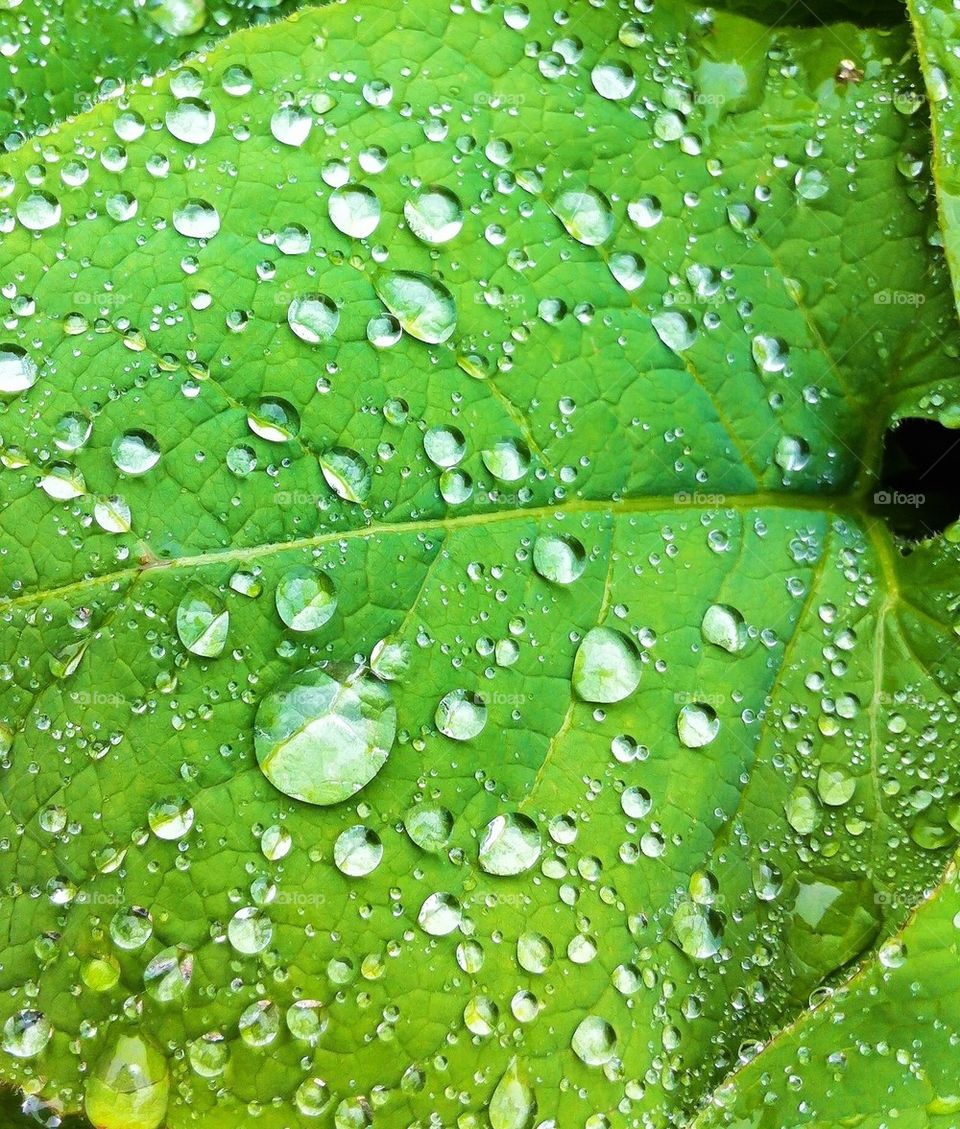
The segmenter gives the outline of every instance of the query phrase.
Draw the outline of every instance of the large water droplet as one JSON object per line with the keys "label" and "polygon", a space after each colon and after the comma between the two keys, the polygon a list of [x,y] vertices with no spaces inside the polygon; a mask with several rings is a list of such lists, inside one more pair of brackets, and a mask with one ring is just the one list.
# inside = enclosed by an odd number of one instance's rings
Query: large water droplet
{"label": "large water droplet", "polygon": [[684,901],[675,910],[672,921],[675,937],[683,951],[694,959],[705,960],[718,952],[722,941],[722,919],[715,910],[697,904],[692,901]]}
{"label": "large water droplet", "polygon": [[364,459],[356,452],[348,448],[339,447],[330,449],[319,456],[319,463],[325,480],[330,487],[340,498],[353,503],[363,503],[369,495],[372,483],[372,473]]}
{"label": "large water droplet", "polygon": [[527,1129],[536,1109],[533,1092],[515,1057],[513,1057],[491,1096],[488,1112],[491,1129]]}
{"label": "large water droplet", "polygon": [[48,1044],[53,1034],[53,1027],[41,1011],[30,1009],[26,1009],[17,1012],[5,1021],[2,1033],[2,1047],[5,1052],[17,1058],[26,1059],[40,1054]]}
{"label": "large water droplet", "polygon": [[583,546],[578,539],[570,535],[545,535],[536,538],[533,549],[533,564],[538,574],[550,582],[564,585],[573,583],[582,575],[586,562],[586,554]]}
{"label": "large water droplet", "polygon": [[583,1019],[574,1032],[571,1045],[574,1052],[580,1060],[589,1066],[601,1066],[609,1062],[615,1052],[617,1038],[615,1030],[607,1021],[596,1015],[589,1015]]}
{"label": "large water droplet", "polygon": [[650,319],[660,339],[669,349],[678,354],[690,348],[695,342],[697,335],[696,325],[693,319],[688,313],[680,311],[665,311],[656,314]]}
{"label": "large water droplet", "polygon": [[177,632],[184,646],[194,654],[204,657],[215,657],[221,654],[225,646],[229,627],[229,613],[219,598],[212,593],[201,590],[192,590],[182,598],[177,608],[176,621]]}
{"label": "large water droplet", "polygon": [[257,759],[267,779],[284,794],[317,805],[332,805],[350,797],[372,780],[386,762],[396,734],[396,713],[388,687],[360,668],[354,669],[334,665],[312,667],[298,672],[261,701],[256,716],[254,739]]}
{"label": "large water droplet", "polygon": [[464,215],[460,200],[452,191],[440,186],[432,186],[421,191],[404,205],[404,214],[410,229],[417,238],[429,244],[442,244],[454,238],[460,231],[463,225]]}
{"label": "large water droplet", "polygon": [[124,473],[133,476],[143,475],[153,468],[160,458],[160,447],[154,436],[145,430],[135,429],[125,432],[112,441],[111,450],[113,461],[117,468]]}
{"label": "large water droplet", "polygon": [[212,238],[220,231],[220,218],[216,208],[205,200],[193,198],[186,200],[173,211],[173,224],[176,231],[187,238],[206,239]]}
{"label": "large water droplet", "polygon": [[[298,434],[300,426],[300,418],[295,408],[285,400],[278,397],[263,397],[248,413],[247,422],[251,431],[264,440],[277,443],[289,441]],[[233,469],[241,460],[235,459]]]}
{"label": "large water droplet", "polygon": [[541,854],[541,836],[535,822],[527,816],[517,811],[494,817],[487,826],[479,846],[478,861],[484,871],[493,875],[510,876],[521,874],[535,865]]}
{"label": "large water droplet", "polygon": [[381,206],[376,194],[365,186],[352,182],[335,189],[331,194],[328,204],[328,211],[331,222],[342,233],[352,238],[365,238],[372,234],[378,225],[381,217]]}
{"label": "large water droplet", "polygon": [[216,120],[214,113],[208,103],[196,98],[185,98],[166,112],[165,123],[172,136],[191,145],[200,145],[210,140],[214,133]]}
{"label": "large water droplet", "polygon": [[338,837],[334,846],[334,862],[338,869],[346,875],[353,877],[361,877],[372,873],[378,866],[383,856],[383,846],[379,836],[371,829],[363,825],[355,825],[342,832]]}
{"label": "large water droplet", "polygon": [[299,566],[286,571],[278,582],[275,595],[276,607],[283,622],[293,630],[301,632],[316,631],[327,623],[336,611],[337,599],[334,583],[326,572],[307,566]]}
{"label": "large water droplet", "polygon": [[438,705],[435,716],[435,721],[438,729],[447,736],[458,741],[466,741],[478,736],[485,726],[487,719],[487,706],[481,697],[464,689],[456,689],[445,695]]}
{"label": "large water droplet", "polygon": [[18,203],[16,210],[17,217],[21,224],[30,230],[37,231],[45,230],[57,224],[61,218],[61,206],[58,200],[48,192],[37,190],[28,195]]}
{"label": "large water droplet", "polygon": [[629,98],[636,88],[636,80],[632,69],[625,63],[612,61],[598,63],[591,72],[591,80],[594,88],[603,98],[614,101],[620,101]]}
{"label": "large water droplet", "polygon": [[2,344],[0,348],[0,394],[9,395],[18,394],[30,388],[36,381],[38,373],[37,366],[32,357],[20,346],[13,344]]}
{"label": "large water droplet", "polygon": [[121,1035],[88,1077],[85,1088],[84,1106],[87,1117],[99,1129],[157,1129],[166,1117],[169,1089],[169,1074],[165,1058],[158,1049],[138,1036]]}
{"label": "large water droplet", "polygon": [[282,144],[296,148],[301,147],[309,135],[312,125],[312,116],[309,111],[296,106],[287,106],[279,109],[271,116],[270,127],[273,137]]}
{"label": "large water droplet", "polygon": [[288,324],[296,336],[311,344],[317,344],[332,337],[339,324],[340,314],[333,300],[322,294],[314,294],[295,298],[288,307]]}
{"label": "large water droplet", "polygon": [[640,681],[641,671],[640,659],[633,642],[619,631],[604,627],[590,629],[583,639],[575,657],[572,681],[573,689],[584,701],[598,703],[614,703],[624,699],[633,693]]}
{"label": "large water droplet", "polygon": [[589,186],[584,188],[569,188],[560,193],[554,201],[553,211],[571,236],[586,246],[599,246],[608,240],[613,230],[613,215],[609,202],[601,192]]}
{"label": "large water droplet", "polygon": [[683,706],[678,714],[677,727],[678,735],[682,744],[689,748],[701,748],[712,742],[719,732],[720,723],[714,710],[709,705],[699,702],[691,702]]}
{"label": "large water droplet", "polygon": [[451,337],[456,325],[456,307],[452,294],[438,281],[425,275],[406,271],[381,273],[375,280],[375,289],[382,302],[398,320],[405,331],[415,338],[429,344],[439,344]]}
{"label": "large water droplet", "polygon": [[705,641],[731,653],[741,651],[747,642],[747,629],[743,617],[737,609],[725,604],[713,604],[708,607],[701,622],[701,634]]}

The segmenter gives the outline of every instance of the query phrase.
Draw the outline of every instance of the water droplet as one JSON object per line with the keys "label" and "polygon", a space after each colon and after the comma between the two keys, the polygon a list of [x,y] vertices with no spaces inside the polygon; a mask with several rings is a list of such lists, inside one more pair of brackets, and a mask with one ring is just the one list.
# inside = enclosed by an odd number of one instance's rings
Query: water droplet
{"label": "water droplet", "polygon": [[193,956],[179,945],[163,949],[145,967],[143,976],[145,989],[151,998],[161,1003],[167,1003],[183,998],[191,982],[193,971]]}
{"label": "water droplet", "polygon": [[383,845],[378,835],[368,827],[361,825],[355,825],[342,832],[338,837],[334,846],[334,862],[338,869],[346,875],[353,877],[361,877],[372,873],[378,866],[383,856]]}
{"label": "water droplet", "polygon": [[429,344],[441,344],[453,334],[456,324],[456,307],[452,294],[438,281],[425,275],[406,271],[381,273],[375,279],[375,289],[380,299],[391,313],[398,319],[403,329],[416,339]]}
{"label": "water droplet", "polygon": [[342,233],[352,238],[362,239],[371,235],[378,225],[381,217],[381,206],[376,194],[366,186],[351,182],[334,190],[329,198],[328,207],[329,218],[335,227]]}
{"label": "water droplet", "polygon": [[481,697],[465,689],[456,689],[445,695],[438,705],[435,715],[435,722],[440,732],[454,740],[467,741],[479,735],[485,727],[487,720],[487,706]]}
{"label": "water droplet", "polygon": [[578,1058],[588,1066],[603,1066],[614,1056],[617,1038],[615,1030],[607,1021],[596,1015],[589,1015],[580,1022],[573,1035],[571,1046]]}
{"label": "water droplet", "polygon": [[36,363],[23,348],[14,344],[2,344],[0,348],[0,394],[9,395],[16,395],[30,388],[37,380],[38,372]]}
{"label": "water droplet", "polygon": [[162,840],[175,841],[186,835],[192,827],[194,819],[194,810],[183,796],[154,803],[148,811],[148,822],[152,832]]}
{"label": "water droplet", "polygon": [[619,252],[611,255],[609,261],[609,268],[614,278],[626,291],[631,292],[639,288],[644,282],[646,275],[646,269],[644,261],[640,256],[627,252]]}
{"label": "water droplet", "polygon": [[693,959],[704,960],[716,954],[721,947],[723,922],[719,914],[714,910],[697,904],[692,901],[684,901],[675,910],[672,921],[673,929],[677,941],[684,952]]}
{"label": "water droplet", "polygon": [[111,447],[112,458],[115,465],[120,471],[131,476],[143,475],[152,469],[160,459],[160,449],[157,440],[147,431],[135,429],[125,432],[113,441]]}
{"label": "water droplet", "polygon": [[396,713],[388,687],[359,668],[354,670],[332,665],[303,669],[262,699],[257,711],[254,736],[256,757],[267,779],[284,794],[317,805],[332,805],[350,797],[372,780],[387,761],[396,733]]}
{"label": "water droplet", "polygon": [[[278,443],[289,441],[298,434],[300,426],[300,418],[295,408],[287,401],[278,397],[262,397],[256,406],[248,412],[247,420],[248,426],[253,433],[266,441]],[[242,467],[248,464],[241,457],[238,464]]]}
{"label": "water droplet", "polygon": [[423,902],[418,915],[418,923],[425,932],[433,936],[441,936],[448,935],[459,927],[462,919],[462,908],[457,898],[447,893],[434,893]]}
{"label": "water droplet", "polygon": [[591,73],[591,80],[594,88],[603,98],[614,101],[620,101],[629,98],[633,93],[636,87],[636,80],[632,69],[625,63],[611,61],[598,63]]}
{"label": "water droplet", "polygon": [[297,148],[301,147],[308,137],[312,127],[312,115],[307,111],[297,106],[287,106],[279,109],[272,115],[270,123],[271,134],[279,142],[290,147]]}
{"label": "water droplet", "polygon": [[173,211],[173,224],[176,231],[187,238],[206,239],[212,238],[220,231],[220,217],[215,207],[202,199],[192,198],[186,200]]}
{"label": "water droplet", "polygon": [[847,803],[853,796],[856,790],[856,779],[843,766],[822,766],[819,771],[817,782],[817,792],[822,802],[830,806],[841,806]]}
{"label": "water droplet", "polygon": [[826,174],[815,168],[801,168],[796,174],[794,181],[798,196],[806,200],[815,200],[824,196],[829,191],[829,182]]}
{"label": "water droplet", "polygon": [[518,937],[517,946],[517,959],[520,967],[531,974],[542,975],[549,969],[554,959],[554,949],[552,943],[544,935],[534,932],[524,932]]}
{"label": "water droplet", "polygon": [[404,827],[412,842],[422,850],[432,853],[439,853],[447,848],[453,830],[454,822],[452,814],[446,807],[426,802],[414,805],[404,816]]}
{"label": "water droplet", "polygon": [[666,311],[655,314],[651,319],[653,326],[661,340],[669,349],[678,354],[690,348],[695,342],[697,335],[696,323],[688,313],[680,311]]}
{"label": "water droplet", "polygon": [[627,698],[638,686],[641,674],[640,658],[632,641],[619,631],[604,627],[596,627],[587,632],[578,649],[574,662],[572,681],[574,690],[583,701],[598,703],[615,703]]}
{"label": "water droplet", "polygon": [[276,606],[281,619],[291,629],[300,632],[316,631],[327,623],[335,613],[337,606],[336,589],[330,576],[321,570],[307,566],[299,566],[286,571],[278,582],[275,595]]}
{"label": "water droplet", "polygon": [[246,906],[237,911],[233,916],[227,926],[228,941],[235,951],[243,955],[254,955],[265,951],[270,944],[273,936],[273,925],[269,918],[256,906]]}
{"label": "water droplet", "polygon": [[552,583],[567,585],[576,581],[584,572],[586,561],[586,554],[583,546],[579,540],[569,535],[544,535],[536,538],[533,548],[533,565],[539,575]]}
{"label": "water droplet", "polygon": [[527,816],[517,811],[494,817],[487,826],[480,844],[478,858],[481,868],[487,873],[500,876],[511,876],[521,874],[535,865],[541,854],[541,836],[535,822]]}
{"label": "water droplet", "polygon": [[60,221],[62,213],[59,201],[48,192],[38,190],[31,193],[18,203],[16,210],[17,217],[21,224],[29,230],[38,231],[49,229]]}
{"label": "water droplet", "polygon": [[450,190],[440,186],[432,186],[421,191],[404,205],[404,214],[408,225],[415,236],[423,242],[436,245],[446,243],[455,237],[462,228],[464,220],[463,208],[457,196]]}
{"label": "water droplet", "polygon": [[208,103],[195,98],[187,98],[180,101],[165,113],[165,124],[172,136],[191,145],[205,144],[213,136],[216,122],[215,115]]}
{"label": "water droplet", "polygon": [[713,604],[708,607],[701,622],[701,634],[704,641],[734,654],[743,649],[747,642],[747,629],[743,617],[736,608],[725,604]]}
{"label": "water droplet", "polygon": [[4,1023],[2,1035],[2,1045],[5,1052],[17,1058],[24,1059],[34,1057],[42,1052],[49,1042],[53,1034],[53,1027],[41,1011],[30,1009],[24,1009],[9,1017]]}
{"label": "water droplet", "polygon": [[636,201],[628,204],[628,216],[637,228],[641,230],[649,229],[657,225],[662,218],[662,208],[660,200],[654,196],[643,196]]}
{"label": "water droplet", "polygon": [[341,498],[346,501],[359,504],[365,501],[369,495],[372,483],[372,474],[368,465],[358,453],[348,448],[337,447],[329,450],[319,456],[319,463],[325,480],[332,490]]}
{"label": "water droplet", "polygon": [[226,644],[229,625],[229,613],[219,598],[211,593],[197,589],[186,594],[178,605],[176,619],[177,631],[181,641],[188,650],[199,656],[212,658],[221,654]]}
{"label": "water droplet", "polygon": [[811,452],[808,443],[800,437],[792,435],[784,435],[779,438],[775,448],[774,459],[777,465],[786,473],[797,472],[803,469],[809,461]]}
{"label": "water droplet", "polygon": [[492,446],[481,451],[481,457],[485,467],[494,477],[503,482],[517,482],[526,475],[530,464],[530,452],[526,445],[519,440],[507,438],[496,441]]}
{"label": "water droplet", "polygon": [[287,316],[289,325],[294,334],[302,340],[311,344],[318,344],[332,337],[339,325],[340,315],[334,301],[324,294],[313,294],[296,298],[290,303]]}
{"label": "water droplet", "polygon": [[767,373],[777,373],[782,371],[786,365],[789,351],[787,346],[781,339],[766,335],[758,335],[753,338],[751,347],[753,358],[760,371]]}
{"label": "water droplet", "polygon": [[683,706],[679,712],[677,723],[677,731],[681,743],[688,748],[701,748],[711,743],[719,733],[720,723],[714,710],[708,705],[698,702],[692,702]]}
{"label": "water droplet", "polygon": [[560,193],[554,201],[553,211],[570,235],[586,246],[599,246],[608,240],[613,230],[613,214],[607,198],[599,191],[589,186],[584,188],[569,188]]}
{"label": "water droplet", "polygon": [[517,1058],[513,1057],[491,1096],[488,1112],[491,1129],[527,1129],[536,1109],[533,1093],[528,1083],[524,1072],[520,1069]]}
{"label": "water droplet", "polygon": [[822,817],[822,813],[816,797],[810,789],[799,784],[792,791],[785,804],[785,813],[788,821],[795,831],[802,835],[811,834],[820,824]]}
{"label": "water droplet", "polygon": [[438,426],[427,430],[424,435],[423,444],[426,455],[435,466],[446,469],[457,465],[464,457],[466,450],[466,443],[464,435],[458,428]]}
{"label": "water droplet", "polygon": [[166,1117],[169,1091],[169,1074],[165,1058],[158,1049],[139,1036],[122,1034],[99,1062],[86,1081],[84,1099],[84,1109],[91,1123],[101,1129],[158,1129]]}

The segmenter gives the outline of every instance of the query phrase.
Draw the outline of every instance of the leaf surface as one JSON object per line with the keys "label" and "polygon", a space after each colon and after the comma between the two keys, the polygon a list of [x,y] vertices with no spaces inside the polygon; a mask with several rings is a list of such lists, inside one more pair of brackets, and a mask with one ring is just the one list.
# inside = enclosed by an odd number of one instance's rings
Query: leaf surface
{"label": "leaf surface", "polygon": [[[130,1092],[110,1083],[120,1065],[138,1063],[136,1099],[168,1126],[428,1124],[689,1124],[730,1077],[742,1124],[764,1125],[762,1100],[741,1089],[738,1057],[785,1031],[756,1062],[820,1019],[810,993],[853,975],[881,977],[876,955],[940,878],[955,848],[956,547],[941,537],[902,556],[872,504],[884,432],[901,415],[941,417],[955,401],[958,334],[947,268],[934,247],[931,185],[902,156],[928,144],[922,121],[898,112],[893,93],[916,80],[906,31],[842,30],[863,76],[838,80],[841,46],[824,29],[773,31],[739,17],[665,5],[638,19],[614,8],[451,10],[394,1],[312,10],[228,37],[202,61],[86,113],[12,155],[3,255],[16,282],[3,341],[3,716],[9,719],[2,874],[4,1080],[128,1129]],[[100,160],[128,109],[147,123],[122,169]],[[820,1060],[805,1086],[831,1118],[831,1069]],[[916,303],[888,300],[893,279]],[[346,797],[328,791],[331,759]]]}

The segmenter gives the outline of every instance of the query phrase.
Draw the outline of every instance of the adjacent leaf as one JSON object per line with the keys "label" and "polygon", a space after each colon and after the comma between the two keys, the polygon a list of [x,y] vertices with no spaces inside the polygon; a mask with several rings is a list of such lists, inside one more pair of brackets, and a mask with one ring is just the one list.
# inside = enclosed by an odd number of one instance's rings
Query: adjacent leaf
{"label": "adjacent leaf", "polygon": [[[228,37],[202,61],[79,117],[8,156],[2,435],[4,809],[2,1079],[104,1126],[356,1125],[690,1123],[713,1095],[740,1109],[738,1062],[782,1031],[818,1021],[809,996],[876,962],[915,904],[936,886],[956,846],[956,546],[942,537],[901,554],[872,504],[885,430],[902,415],[940,416],[956,404],[958,331],[946,267],[932,243],[931,185],[908,156],[929,144],[922,121],[897,111],[895,93],[916,81],[907,30],[782,31],[681,4],[634,10],[352,2]],[[149,124],[121,164],[102,158],[131,110]],[[763,1118],[766,1106],[748,1095],[741,1120]],[[249,91],[226,78],[248,67]],[[887,300],[893,282],[916,301]]]}

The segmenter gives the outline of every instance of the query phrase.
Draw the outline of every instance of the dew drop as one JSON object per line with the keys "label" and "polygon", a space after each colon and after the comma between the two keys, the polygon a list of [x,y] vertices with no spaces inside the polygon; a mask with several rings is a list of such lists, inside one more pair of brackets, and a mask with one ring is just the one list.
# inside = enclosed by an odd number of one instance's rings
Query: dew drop
{"label": "dew drop", "polygon": [[632,641],[619,631],[604,627],[596,627],[587,632],[579,646],[574,662],[572,681],[573,689],[583,701],[598,703],[615,703],[627,698],[638,686],[641,674],[640,658]]}

